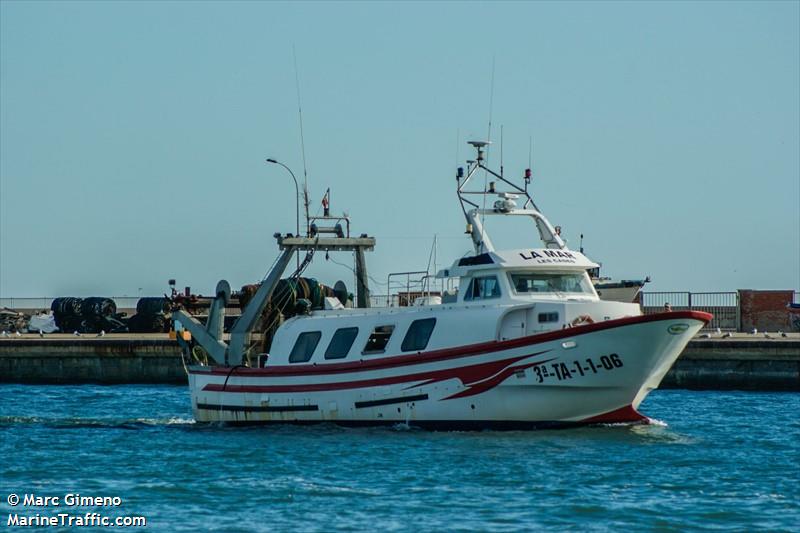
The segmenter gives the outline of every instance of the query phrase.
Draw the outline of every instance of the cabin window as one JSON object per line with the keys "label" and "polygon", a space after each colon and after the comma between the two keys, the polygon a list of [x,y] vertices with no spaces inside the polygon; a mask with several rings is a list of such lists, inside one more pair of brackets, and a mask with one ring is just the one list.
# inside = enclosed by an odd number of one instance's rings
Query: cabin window
{"label": "cabin window", "polygon": [[546,313],[538,313],[538,319],[539,323],[547,323],[558,322],[559,318],[559,312],[548,312]]}
{"label": "cabin window", "polygon": [[401,351],[420,351],[425,349],[428,343],[436,322],[436,318],[427,318],[413,321],[410,326],[402,342],[401,347]]}
{"label": "cabin window", "polygon": [[517,294],[538,293],[576,293],[594,295],[593,289],[587,275],[583,272],[575,273],[546,273],[542,272],[536,273],[527,272],[525,273],[510,273],[510,278],[511,284]]}
{"label": "cabin window", "polygon": [[383,353],[395,327],[394,325],[383,325],[375,327],[375,328],[368,339],[362,354],[370,354]]}
{"label": "cabin window", "polygon": [[497,278],[493,276],[474,277],[469,285],[466,293],[464,299],[466,301],[483,299],[498,298],[501,296],[501,292]]}
{"label": "cabin window", "polygon": [[358,327],[350,327],[337,329],[332,338],[329,345],[326,350],[324,355],[325,359],[336,359],[345,358],[349,352],[358,334]]}
{"label": "cabin window", "polygon": [[306,362],[310,360],[317,346],[321,337],[321,331],[313,331],[311,332],[304,332],[300,334],[289,356],[289,363],[295,363]]}

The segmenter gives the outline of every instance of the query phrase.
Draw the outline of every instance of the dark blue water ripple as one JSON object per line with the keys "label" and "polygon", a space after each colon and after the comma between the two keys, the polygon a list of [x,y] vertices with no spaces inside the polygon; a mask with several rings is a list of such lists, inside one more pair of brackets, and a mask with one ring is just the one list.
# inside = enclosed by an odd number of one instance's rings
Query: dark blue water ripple
{"label": "dark blue water ripple", "polygon": [[[120,509],[97,509],[109,515],[144,515],[151,531],[268,531],[390,530],[519,531],[537,529],[600,531],[611,530],[698,530],[702,529],[796,531],[800,522],[800,394],[766,393],[655,391],[641,410],[666,424],[528,432],[428,432],[410,428],[348,429],[325,425],[310,427],[233,428],[193,423],[186,388],[146,386],[1,386],[0,426],[2,522],[13,509],[4,501],[8,493],[59,495],[70,493],[122,497]],[[59,510],[37,510],[45,516]]]}

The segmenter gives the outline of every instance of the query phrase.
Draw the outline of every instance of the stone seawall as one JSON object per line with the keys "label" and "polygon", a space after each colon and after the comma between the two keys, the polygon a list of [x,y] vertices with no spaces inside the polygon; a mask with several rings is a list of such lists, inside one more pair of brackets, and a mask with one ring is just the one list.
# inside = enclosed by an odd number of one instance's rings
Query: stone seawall
{"label": "stone seawall", "polygon": [[787,339],[783,338],[767,339],[740,334],[733,338],[725,339],[696,339],[691,341],[662,382],[659,388],[674,388],[704,390],[757,390],[772,391],[777,390],[800,391],[800,339],[796,334]]}
{"label": "stone seawall", "polygon": [[69,335],[51,335],[42,339],[37,336],[24,336],[18,339],[0,339],[0,382],[65,384],[80,383],[120,384],[127,383],[165,383],[186,384],[187,380],[177,343],[163,334],[143,335],[107,335],[101,338],[93,337],[76,337]]}
{"label": "stone seawall", "polygon": [[[113,335],[102,337],[78,337],[60,334],[49,335],[44,338],[28,334],[20,338],[0,338],[0,382],[69,384],[84,383],[118,384],[129,383],[150,383],[183,384],[187,382],[177,343],[165,334]],[[788,338],[765,339],[740,334],[729,339],[696,339],[691,342],[662,382],[661,388],[681,388],[701,390],[777,390],[800,391],[800,336],[795,334]]]}

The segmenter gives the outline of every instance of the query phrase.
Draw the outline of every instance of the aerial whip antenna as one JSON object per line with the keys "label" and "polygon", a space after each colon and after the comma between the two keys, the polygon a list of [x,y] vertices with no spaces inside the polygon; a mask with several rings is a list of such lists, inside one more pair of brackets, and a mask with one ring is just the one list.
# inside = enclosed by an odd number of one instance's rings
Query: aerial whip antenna
{"label": "aerial whip antenna", "polygon": [[[493,107],[493,97],[495,77],[495,55],[493,55],[492,62],[492,68],[491,79],[490,92],[489,111],[488,126],[487,141],[491,142],[492,119]],[[487,153],[486,160],[488,164],[489,148],[487,144]]]}
{"label": "aerial whip antenna", "polygon": [[456,167],[458,167],[460,162],[460,128],[458,128],[457,131],[456,153]]}
{"label": "aerial whip antenna", "polygon": [[[532,154],[533,146],[532,135],[529,135],[529,156],[528,165],[525,171],[524,176],[524,188],[527,195],[528,187],[532,178]],[[525,207],[527,207],[530,200],[526,200]]]}
{"label": "aerial whip antenna", "polygon": [[437,238],[437,234],[434,234],[432,245],[430,250],[428,263],[426,269],[426,276],[422,286],[423,288],[423,292],[428,292],[429,294],[432,289],[431,285],[430,278],[431,265],[433,264],[433,271],[436,272],[436,256]]}
{"label": "aerial whip antenna", "polygon": [[500,175],[502,178],[503,174],[503,126],[501,123],[500,130]]}
{"label": "aerial whip antenna", "polygon": [[[495,56],[493,53],[492,62],[492,68],[490,90],[489,113],[488,124],[486,156],[486,161],[488,164],[489,154],[489,148],[491,140],[492,119],[493,105],[493,98],[495,74]],[[481,242],[484,238],[485,226],[485,216],[481,215]],[[488,172],[484,171],[484,191],[487,191]],[[482,209],[486,210],[486,193],[483,196],[483,204]]]}
{"label": "aerial whip antenna", "polygon": [[307,168],[305,151],[304,146],[304,138],[301,101],[299,79],[296,52],[294,44],[292,48],[294,63],[296,86],[296,90],[298,105],[299,123],[300,127],[301,147],[303,165],[304,183],[304,201],[306,221],[307,230],[305,235],[309,235],[310,231],[309,226],[309,198],[308,191]]}

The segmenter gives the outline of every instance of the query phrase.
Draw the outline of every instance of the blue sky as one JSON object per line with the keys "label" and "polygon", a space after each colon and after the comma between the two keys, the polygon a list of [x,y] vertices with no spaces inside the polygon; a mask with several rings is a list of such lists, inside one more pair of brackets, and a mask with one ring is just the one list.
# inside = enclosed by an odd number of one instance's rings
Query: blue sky
{"label": "blue sky", "polygon": [[[533,137],[534,197],[575,249],[583,232],[588,256],[603,263],[606,274],[627,279],[651,275],[650,290],[800,289],[800,2],[489,3],[24,2],[0,1],[0,296],[162,294],[169,278],[209,294],[220,277],[236,287],[260,279],[277,254],[272,233],[294,230],[294,186],[285,170],[264,164],[266,156],[281,160],[303,176],[292,47],[297,55],[312,213],[327,187],[332,187],[332,210],[351,214],[354,232],[375,235],[379,245],[368,258],[372,276],[381,282],[389,272],[425,269],[435,233],[439,267],[470,249],[454,190],[454,168],[470,155],[464,140],[487,137],[494,60],[493,141],[503,125],[505,171],[512,176],[523,174]],[[352,285],[352,272],[321,260],[309,273],[330,284],[340,277]]]}

